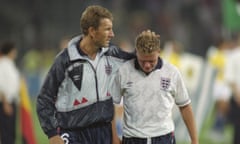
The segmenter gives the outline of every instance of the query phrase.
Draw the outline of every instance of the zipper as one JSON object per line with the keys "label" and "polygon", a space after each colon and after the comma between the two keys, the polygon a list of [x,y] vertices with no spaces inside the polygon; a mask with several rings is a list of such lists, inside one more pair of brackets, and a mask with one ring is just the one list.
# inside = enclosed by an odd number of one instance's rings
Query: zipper
{"label": "zipper", "polygon": [[99,102],[99,96],[98,83],[96,70],[94,68],[95,80],[95,84],[97,97],[97,102]]}
{"label": "zipper", "polygon": [[[99,62],[100,62],[102,57],[104,56],[100,54],[98,61],[96,65],[96,69],[94,67],[91,63],[91,61],[90,63],[87,59],[87,61],[90,65],[93,71],[94,71],[95,85],[97,98],[97,102],[99,102],[99,98],[100,100],[99,95],[98,83],[97,74],[96,70],[98,67]],[[109,61],[107,56],[106,59],[107,63],[109,66]]]}
{"label": "zipper", "polygon": [[97,102],[99,102],[99,95],[98,84],[97,73],[93,65],[88,61],[87,61],[90,65],[94,73],[95,83],[96,92],[97,98]]}

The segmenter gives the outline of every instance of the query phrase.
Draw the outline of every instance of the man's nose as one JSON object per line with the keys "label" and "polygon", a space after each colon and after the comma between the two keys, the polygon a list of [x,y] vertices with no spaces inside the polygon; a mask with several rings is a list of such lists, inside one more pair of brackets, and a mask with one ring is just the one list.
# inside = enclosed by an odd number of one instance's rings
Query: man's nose
{"label": "man's nose", "polygon": [[115,36],[114,31],[113,33],[113,29],[110,33],[110,36],[113,37]]}
{"label": "man's nose", "polygon": [[146,67],[150,67],[152,65],[148,62],[145,62],[144,65]]}

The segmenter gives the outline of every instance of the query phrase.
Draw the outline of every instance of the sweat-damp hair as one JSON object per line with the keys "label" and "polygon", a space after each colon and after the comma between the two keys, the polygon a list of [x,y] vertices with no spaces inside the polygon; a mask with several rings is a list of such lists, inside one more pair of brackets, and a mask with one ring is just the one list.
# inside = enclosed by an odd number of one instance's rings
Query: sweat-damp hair
{"label": "sweat-damp hair", "polygon": [[155,33],[155,32],[149,30],[145,30],[147,31],[144,31],[137,36],[135,41],[135,45],[137,50],[142,53],[152,53],[152,52],[160,49],[160,35],[156,34]]}

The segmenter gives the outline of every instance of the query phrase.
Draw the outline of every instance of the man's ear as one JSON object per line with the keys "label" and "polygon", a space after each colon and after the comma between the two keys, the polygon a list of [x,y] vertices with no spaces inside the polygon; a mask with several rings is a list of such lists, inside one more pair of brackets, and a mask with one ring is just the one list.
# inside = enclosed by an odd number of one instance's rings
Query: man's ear
{"label": "man's ear", "polygon": [[89,27],[88,30],[89,35],[92,37],[94,37],[96,32],[96,29],[93,27]]}

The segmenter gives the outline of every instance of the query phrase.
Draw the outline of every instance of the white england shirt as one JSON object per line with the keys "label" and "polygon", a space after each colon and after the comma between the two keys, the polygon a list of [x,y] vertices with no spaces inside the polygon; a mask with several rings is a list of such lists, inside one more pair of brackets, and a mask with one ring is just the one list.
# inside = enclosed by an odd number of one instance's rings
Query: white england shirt
{"label": "white england shirt", "polygon": [[174,123],[172,117],[172,111],[174,104],[176,104],[181,107],[186,105],[190,103],[190,100],[187,91],[180,73],[176,67],[164,61],[159,58],[158,64],[154,71],[147,75],[141,70],[136,60],[131,60],[123,64],[120,68],[115,78],[114,83],[111,88],[113,99],[115,103],[120,103],[122,97],[123,99],[124,114],[123,123],[123,135],[126,137],[135,137],[144,138],[160,136],[174,131]]}

